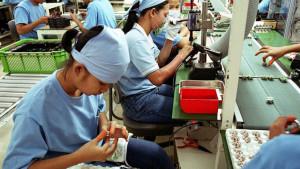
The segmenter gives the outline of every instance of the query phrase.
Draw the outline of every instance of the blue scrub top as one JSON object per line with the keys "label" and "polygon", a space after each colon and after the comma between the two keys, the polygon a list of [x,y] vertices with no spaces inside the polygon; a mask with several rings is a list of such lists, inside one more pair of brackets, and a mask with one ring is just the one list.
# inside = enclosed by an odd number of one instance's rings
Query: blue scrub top
{"label": "blue scrub top", "polygon": [[133,95],[136,94],[148,91],[157,87],[151,83],[147,78],[149,74],[159,69],[158,62],[157,64],[156,59],[160,52],[156,45],[154,44],[152,39],[150,35],[148,37],[144,30],[140,25],[136,23],[132,29],[126,34],[126,37],[129,49],[130,61],[127,70],[118,83],[118,85],[125,96]]}
{"label": "blue scrub top", "polygon": [[4,2],[3,0],[4,4],[6,4],[11,5],[9,4],[15,5],[21,2],[23,0],[4,0]]}
{"label": "blue scrub top", "polygon": [[116,28],[116,19],[114,13],[113,8],[111,4],[108,0],[94,0],[88,4],[87,11],[87,16],[85,21],[84,26],[86,29],[89,29],[95,26],[99,25],[103,25],[108,26],[112,28]]}
{"label": "blue scrub top", "polygon": [[[16,6],[14,13],[15,23],[16,24],[30,24],[36,21],[43,16],[46,16],[46,12],[44,8],[41,4],[35,5],[30,1],[32,0],[24,0]],[[30,32],[26,34],[20,35],[20,39],[31,38],[37,38],[37,30],[45,26],[45,24],[41,24],[36,27]]]}
{"label": "blue scrub top", "polygon": [[269,9],[269,5],[271,1],[272,0],[263,0],[259,3],[258,8],[259,13],[268,13]]}
{"label": "blue scrub top", "polygon": [[3,164],[3,169],[26,169],[34,161],[40,159],[49,158],[68,153],[72,153],[86,143],[95,138],[98,132],[98,119],[99,112],[104,112],[105,108],[105,102],[102,95],[90,96],[84,95],[84,94],[79,97],[72,97],[67,94],[62,87],[56,77],[56,72],[32,88],[18,105],[13,117],[14,123],[11,140]]}
{"label": "blue scrub top", "polygon": [[300,136],[298,135],[282,135],[277,137],[276,137],[264,144],[259,151],[251,161],[245,165],[244,169],[300,169],[300,164],[299,160],[300,156]]}
{"label": "blue scrub top", "polygon": [[[163,29],[160,33],[156,35],[155,35],[152,31],[151,36],[154,42],[157,46],[159,49],[163,48],[166,38],[165,38],[167,31],[166,29]],[[177,34],[173,42],[173,46],[177,45],[182,39],[182,36],[178,34]]]}

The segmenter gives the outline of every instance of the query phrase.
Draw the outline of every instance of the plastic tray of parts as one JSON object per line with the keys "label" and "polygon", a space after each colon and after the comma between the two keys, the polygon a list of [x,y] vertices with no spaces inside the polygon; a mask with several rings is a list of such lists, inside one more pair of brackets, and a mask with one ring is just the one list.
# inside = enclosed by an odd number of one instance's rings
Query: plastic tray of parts
{"label": "plastic tray of parts", "polygon": [[258,151],[260,149],[261,145],[268,141],[269,137],[269,131],[265,130],[255,130],[235,129],[227,129],[225,134],[228,147],[231,160],[233,168],[235,169],[239,169],[243,168],[244,165],[251,160]]}
{"label": "plastic tray of parts", "polygon": [[68,58],[68,54],[63,49],[60,44],[60,40],[41,40],[27,39],[23,39],[3,48],[0,49],[0,58],[3,64],[4,72],[13,73],[28,73],[33,74],[31,73],[46,74],[51,73],[56,70],[60,68]]}
{"label": "plastic tray of parts", "polygon": [[221,103],[222,103],[222,94],[224,90],[224,86],[222,81],[216,80],[185,80],[180,82],[179,93],[180,97],[179,102],[180,100],[180,106],[183,112],[190,114],[217,114]]}
{"label": "plastic tray of parts", "polygon": [[49,17],[48,21],[50,28],[64,28],[70,26],[70,19],[69,19],[62,17]]}

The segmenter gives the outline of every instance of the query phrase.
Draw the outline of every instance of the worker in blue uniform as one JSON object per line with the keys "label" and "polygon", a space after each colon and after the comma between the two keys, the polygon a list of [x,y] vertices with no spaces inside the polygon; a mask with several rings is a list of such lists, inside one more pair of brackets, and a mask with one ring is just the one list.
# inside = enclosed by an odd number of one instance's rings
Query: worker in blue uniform
{"label": "worker in blue uniform", "polygon": [[116,19],[114,13],[113,8],[111,4],[108,0],[82,0],[85,2],[84,3],[88,4],[87,10],[87,14],[85,19],[85,23],[83,25],[81,22],[76,16],[76,14],[72,13],[71,12],[71,17],[75,22],[78,26],[82,32],[83,32],[90,29],[91,28],[98,25],[103,25],[108,26],[112,28],[116,28]]}
{"label": "worker in blue uniform", "polygon": [[267,65],[271,65],[278,59],[286,54],[293,52],[300,52],[300,44],[294,44],[292,45],[284,46],[280,47],[264,46],[257,51],[255,55],[264,54],[262,58],[264,63],[265,61],[266,63],[267,58],[272,57]]}
{"label": "worker in blue uniform", "polygon": [[270,140],[261,147],[259,151],[250,162],[245,165],[244,169],[299,169],[300,167],[299,159],[300,153],[300,148],[298,145],[300,141],[300,136],[291,134],[285,134],[286,128],[289,124],[293,123],[296,117],[292,116],[286,116],[284,117],[280,117],[274,122],[270,128]]}
{"label": "worker in blue uniform", "polygon": [[23,1],[19,3],[15,9],[14,15],[15,19],[16,29],[20,37],[20,39],[29,38],[37,38],[37,33],[36,31],[42,27],[44,27],[48,21],[48,17],[46,16],[46,12],[44,8],[41,3],[44,1],[42,0],[23,0]]}
{"label": "worker in blue uniform", "polygon": [[[112,143],[107,139],[103,145],[99,144],[102,138],[97,136],[100,131],[109,131],[109,136],[114,136],[115,127],[113,123],[109,123],[104,112],[105,110],[105,102],[102,93],[108,90],[111,84],[117,82],[126,70],[129,62],[129,57],[127,43],[124,34],[121,30],[98,26],[91,29],[85,33],[79,34],[77,30],[73,29],[66,32],[63,37],[62,42],[63,47],[70,55],[70,59],[64,68],[57,71],[33,87],[26,95],[18,105],[13,117],[14,123],[11,140],[3,164],[3,169],[46,169],[67,168],[76,164],[97,161],[99,165],[105,165],[104,161],[113,154],[117,144],[117,138]],[[130,138],[128,139],[127,150],[125,161],[130,166],[144,169],[172,169],[174,168],[168,157],[161,147],[152,142]],[[127,136],[127,131],[124,127],[121,134],[126,138]],[[77,38],[73,47],[72,46],[72,41],[76,36]]]}
{"label": "worker in blue uniform", "polygon": [[168,14],[169,7],[167,1],[163,0],[143,0],[141,1],[136,1],[129,11],[128,18],[123,30],[126,34],[129,50],[130,62],[127,70],[118,83],[122,97],[121,102],[124,112],[131,119],[142,122],[150,122],[167,123],[171,121],[173,97],[173,89],[170,85],[165,85],[164,82],[174,75],[177,69],[192,50],[192,46],[188,45],[181,49],[179,52],[171,62],[167,64],[167,60],[170,54],[172,47],[172,42],[176,36],[179,29],[170,26],[166,35],[166,41],[164,46],[160,51],[154,43],[150,35],[151,32],[163,25]]}
{"label": "worker in blue uniform", "polygon": [[[181,27],[173,42],[173,46],[175,46],[179,48],[183,48],[186,45],[190,44],[189,39],[190,32],[189,31],[187,27],[182,24],[178,23],[176,24],[180,24]],[[169,9],[168,20],[171,21],[175,22],[180,20],[180,13],[179,4],[179,0],[168,0],[169,4]],[[165,36],[168,30],[166,29],[167,27],[165,26],[158,30],[151,33],[151,36],[154,42],[160,50],[162,48],[164,44],[166,39]]]}
{"label": "worker in blue uniform", "polygon": [[261,13],[268,13],[269,9],[269,7],[271,0],[263,0],[259,3],[258,8],[258,12]]}

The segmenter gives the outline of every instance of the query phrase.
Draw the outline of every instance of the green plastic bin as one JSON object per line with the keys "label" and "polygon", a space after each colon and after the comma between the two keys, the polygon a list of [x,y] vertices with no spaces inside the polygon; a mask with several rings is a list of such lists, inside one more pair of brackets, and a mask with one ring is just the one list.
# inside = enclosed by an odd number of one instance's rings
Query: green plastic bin
{"label": "green plastic bin", "polygon": [[9,73],[25,73],[42,74],[46,74],[51,73],[58,69],[62,67],[65,62],[68,58],[68,53],[63,50],[58,51],[46,52],[11,52],[10,50],[15,48],[18,46],[28,43],[52,43],[50,42],[56,43],[61,41],[59,40],[45,40],[27,39],[23,39],[8,46],[0,49],[0,56],[3,66],[3,71]]}

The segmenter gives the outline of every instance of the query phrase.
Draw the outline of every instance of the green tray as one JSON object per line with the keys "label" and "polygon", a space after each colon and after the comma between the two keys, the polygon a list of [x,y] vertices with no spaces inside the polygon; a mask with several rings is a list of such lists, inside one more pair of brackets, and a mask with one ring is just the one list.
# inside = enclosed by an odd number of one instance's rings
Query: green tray
{"label": "green tray", "polygon": [[46,52],[11,52],[10,50],[18,46],[28,43],[39,43],[43,42],[52,43],[50,42],[56,43],[61,41],[59,40],[43,40],[27,39],[23,39],[8,46],[0,49],[0,56],[3,66],[3,71],[9,73],[25,73],[42,74],[46,74],[51,73],[56,70],[62,67],[65,62],[68,58],[68,53],[63,50],[58,51]]}

